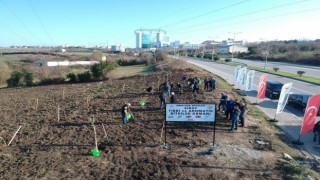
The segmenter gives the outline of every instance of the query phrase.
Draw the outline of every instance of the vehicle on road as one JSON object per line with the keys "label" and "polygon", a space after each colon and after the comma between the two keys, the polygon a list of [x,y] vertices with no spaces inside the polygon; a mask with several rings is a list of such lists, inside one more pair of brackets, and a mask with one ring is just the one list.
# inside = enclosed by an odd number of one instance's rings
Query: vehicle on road
{"label": "vehicle on road", "polygon": [[[300,110],[304,113],[306,109],[307,104],[309,99],[312,95],[308,94],[290,94],[288,100],[288,105],[292,106]],[[320,111],[318,109],[318,115],[320,115]]]}
{"label": "vehicle on road", "polygon": [[265,95],[271,99],[276,98],[278,99],[280,95],[282,86],[283,86],[283,84],[279,82],[275,81],[267,81],[266,86],[266,90]]}

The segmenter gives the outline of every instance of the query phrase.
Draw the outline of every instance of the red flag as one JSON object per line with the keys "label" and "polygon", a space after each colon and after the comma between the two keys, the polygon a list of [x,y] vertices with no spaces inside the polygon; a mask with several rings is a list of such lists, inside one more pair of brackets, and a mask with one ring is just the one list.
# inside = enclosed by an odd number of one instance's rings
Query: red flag
{"label": "red flag", "polygon": [[313,131],[313,130],[315,123],[316,116],[317,116],[320,105],[320,93],[309,98],[307,106],[305,111],[304,118],[302,123],[301,132],[299,133],[303,134],[307,134]]}
{"label": "red flag", "polygon": [[267,76],[268,75],[265,74],[261,75],[258,89],[257,98],[259,99],[263,99],[265,98],[266,86]]}

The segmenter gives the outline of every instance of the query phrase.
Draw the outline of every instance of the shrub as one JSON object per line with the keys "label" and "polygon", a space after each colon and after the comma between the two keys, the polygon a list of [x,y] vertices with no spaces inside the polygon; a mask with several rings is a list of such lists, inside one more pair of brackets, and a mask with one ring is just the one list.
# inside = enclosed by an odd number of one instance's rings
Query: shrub
{"label": "shrub", "polygon": [[297,74],[301,77],[304,73],[305,75],[305,71],[297,71]]}
{"label": "shrub", "polygon": [[24,75],[20,72],[18,71],[14,71],[11,73],[11,77],[7,80],[7,83],[8,87],[16,87],[22,84],[21,83],[20,81],[23,76]]}
{"label": "shrub", "polygon": [[226,57],[225,62],[231,62],[231,59],[227,58]]}
{"label": "shrub", "polygon": [[280,70],[278,67],[274,67],[273,70],[276,72]]}
{"label": "shrub", "polygon": [[77,76],[72,72],[70,73],[68,73],[66,77],[70,80],[68,81],[73,83],[76,82],[77,82]]}
{"label": "shrub", "polygon": [[214,61],[216,61],[220,60],[220,57],[218,56],[214,56]]}
{"label": "shrub", "polygon": [[92,76],[90,72],[88,71],[81,73],[77,75],[77,77],[80,83],[81,82],[87,82],[91,81]]}
{"label": "shrub", "polygon": [[33,85],[33,74],[29,72],[25,72],[24,77],[24,81],[26,86],[30,86]]}
{"label": "shrub", "polygon": [[41,79],[39,83],[37,84],[40,85],[50,85],[57,84],[61,84],[65,82],[65,79],[60,77],[58,78],[51,78]]}

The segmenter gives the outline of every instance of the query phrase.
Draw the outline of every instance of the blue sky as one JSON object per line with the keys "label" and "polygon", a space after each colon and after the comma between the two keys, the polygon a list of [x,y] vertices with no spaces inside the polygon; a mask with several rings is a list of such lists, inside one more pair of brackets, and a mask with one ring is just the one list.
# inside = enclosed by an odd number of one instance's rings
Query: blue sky
{"label": "blue sky", "polygon": [[234,37],[229,32],[236,33],[236,40],[256,41],[261,38],[267,40],[310,39],[320,39],[320,0],[195,0],[164,0],[160,1],[144,0],[125,0],[119,1],[109,0],[5,0],[0,0],[0,46],[21,45],[86,45],[84,46],[123,44],[129,47],[135,47],[135,39],[134,30],[141,28],[161,28],[166,30],[172,41],[177,40],[195,42],[199,42],[209,39],[222,40]]}

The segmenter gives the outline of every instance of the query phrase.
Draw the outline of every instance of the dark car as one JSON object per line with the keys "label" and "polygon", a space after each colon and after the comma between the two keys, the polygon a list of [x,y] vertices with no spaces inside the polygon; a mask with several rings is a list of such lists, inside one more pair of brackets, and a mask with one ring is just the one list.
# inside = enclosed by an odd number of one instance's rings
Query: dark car
{"label": "dark car", "polygon": [[265,95],[271,99],[273,98],[277,98],[278,99],[280,95],[282,86],[283,86],[283,84],[279,82],[275,81],[267,81],[266,86],[266,93]]}
{"label": "dark car", "polygon": [[[307,104],[309,99],[312,95],[308,94],[290,94],[288,100],[288,105],[292,106],[300,110],[304,113],[306,109]],[[320,111],[318,111],[318,116],[320,113]]]}

